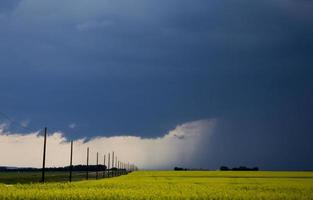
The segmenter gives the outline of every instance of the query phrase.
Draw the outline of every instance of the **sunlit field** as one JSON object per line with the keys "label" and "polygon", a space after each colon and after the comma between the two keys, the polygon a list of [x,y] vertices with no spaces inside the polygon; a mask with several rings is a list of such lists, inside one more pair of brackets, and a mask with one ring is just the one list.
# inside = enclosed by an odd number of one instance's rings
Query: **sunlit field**
{"label": "sunlit field", "polygon": [[197,172],[183,171],[179,172],[169,171],[138,171],[126,175],[114,178],[88,181],[79,181],[71,183],[48,183],[42,184],[38,183],[30,184],[0,184],[0,199],[313,199],[313,172],[221,172],[217,171],[207,172]]}

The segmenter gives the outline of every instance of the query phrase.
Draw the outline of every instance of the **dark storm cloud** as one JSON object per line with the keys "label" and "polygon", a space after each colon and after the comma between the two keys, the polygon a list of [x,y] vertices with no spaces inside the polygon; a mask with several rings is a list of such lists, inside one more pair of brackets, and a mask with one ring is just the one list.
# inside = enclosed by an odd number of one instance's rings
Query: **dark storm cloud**
{"label": "dark storm cloud", "polygon": [[[311,78],[313,61],[311,56],[313,51],[312,1],[278,0],[253,1],[207,0],[192,1],[184,0],[161,1],[147,0],[130,1],[124,0],[109,1],[97,0],[88,1],[78,0],[52,1],[48,0],[23,0],[16,6],[8,6],[8,1],[1,2],[1,9],[10,10],[10,15],[0,17],[0,70],[0,104],[5,111],[15,116],[19,120],[31,119],[34,126],[42,126],[48,124],[58,130],[67,128],[69,124],[74,123],[78,126],[70,136],[75,137],[92,136],[101,134],[132,133],[144,136],[156,136],[173,128],[178,124],[199,119],[210,118],[218,118],[218,130],[208,148],[209,158],[203,165],[217,167],[221,164],[256,164],[266,168],[312,168],[313,164],[306,160],[312,160],[312,122],[313,82]],[[278,156],[281,160],[275,161]]]}
{"label": "dark storm cloud", "polygon": [[0,2],[0,13],[4,12],[8,12],[11,11],[18,6],[18,5],[21,0],[3,0],[1,1]]}

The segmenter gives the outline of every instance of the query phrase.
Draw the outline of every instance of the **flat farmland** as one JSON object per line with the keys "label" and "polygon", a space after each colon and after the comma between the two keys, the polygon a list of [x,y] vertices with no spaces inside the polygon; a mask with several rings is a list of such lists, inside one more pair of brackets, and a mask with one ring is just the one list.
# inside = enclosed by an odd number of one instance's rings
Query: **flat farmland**
{"label": "flat farmland", "polygon": [[[66,182],[51,182],[43,184],[39,183],[10,184],[0,183],[0,199],[222,199],[313,199],[313,172],[272,172],[268,171],[252,172],[247,172],[195,171],[138,171],[123,176],[98,180],[78,181],[70,183]],[[0,182],[2,177],[8,175],[0,174]],[[16,180],[15,183],[20,181]]]}

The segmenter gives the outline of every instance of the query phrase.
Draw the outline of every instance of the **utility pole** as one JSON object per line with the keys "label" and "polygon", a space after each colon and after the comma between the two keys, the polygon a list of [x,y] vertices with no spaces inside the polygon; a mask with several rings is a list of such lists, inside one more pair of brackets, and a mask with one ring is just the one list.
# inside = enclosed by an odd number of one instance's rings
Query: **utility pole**
{"label": "utility pole", "polygon": [[119,161],[115,162],[117,163],[117,176],[119,176]]}
{"label": "utility pole", "polygon": [[89,177],[89,147],[87,147],[87,159],[86,172],[86,178],[88,181]]}
{"label": "utility pole", "polygon": [[106,155],[104,153],[104,167],[103,178],[105,178],[106,165],[105,167],[105,165]]}
{"label": "utility pole", "polygon": [[96,166],[96,179],[98,179],[98,166],[99,168],[98,163],[98,151],[97,153]]}
{"label": "utility pole", "polygon": [[114,150],[112,153],[112,175],[113,177],[115,173],[113,172],[114,164],[114,158],[115,160],[114,155]]}
{"label": "utility pole", "polygon": [[123,169],[122,173],[125,174],[125,164],[126,163],[122,162],[122,171]]}
{"label": "utility pole", "polygon": [[69,181],[72,182],[72,173],[73,167],[72,163],[73,155],[73,139],[71,142],[71,146],[70,161],[70,174]]}
{"label": "utility pole", "polygon": [[120,175],[120,161],[118,161],[118,175]]}
{"label": "utility pole", "polygon": [[117,177],[118,173],[118,168],[117,155],[115,158],[116,172],[115,176],[116,175]]}
{"label": "utility pole", "polygon": [[108,177],[110,177],[110,153],[108,153]]}
{"label": "utility pole", "polygon": [[44,184],[45,180],[45,169],[46,153],[46,148],[47,132],[47,128],[45,128],[44,135],[44,143],[43,154],[43,158],[42,173],[42,181]]}
{"label": "utility pole", "polygon": [[119,175],[121,175],[121,163],[122,162],[118,161],[119,165],[118,166],[119,171]]}

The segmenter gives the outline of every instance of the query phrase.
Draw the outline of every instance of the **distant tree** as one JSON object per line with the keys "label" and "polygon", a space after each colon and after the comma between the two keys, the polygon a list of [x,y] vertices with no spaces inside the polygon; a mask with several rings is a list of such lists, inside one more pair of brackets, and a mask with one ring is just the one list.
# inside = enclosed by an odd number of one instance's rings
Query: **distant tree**
{"label": "distant tree", "polygon": [[239,167],[231,169],[234,171],[257,171],[260,169],[258,167],[250,168],[249,168],[245,166],[241,166]]}
{"label": "distant tree", "polygon": [[221,166],[220,169],[222,171],[228,171],[230,169],[226,166]]}
{"label": "distant tree", "polygon": [[186,171],[191,170],[187,168],[175,167],[174,167],[174,170],[177,171]]}
{"label": "distant tree", "polygon": [[235,171],[258,171],[259,169],[258,167],[250,168],[249,168],[245,166],[241,166],[232,168],[228,168],[227,166],[221,166],[220,169],[222,171],[226,171],[230,170]]}
{"label": "distant tree", "polygon": [[185,169],[178,167],[174,167],[174,170],[177,171],[183,171]]}

